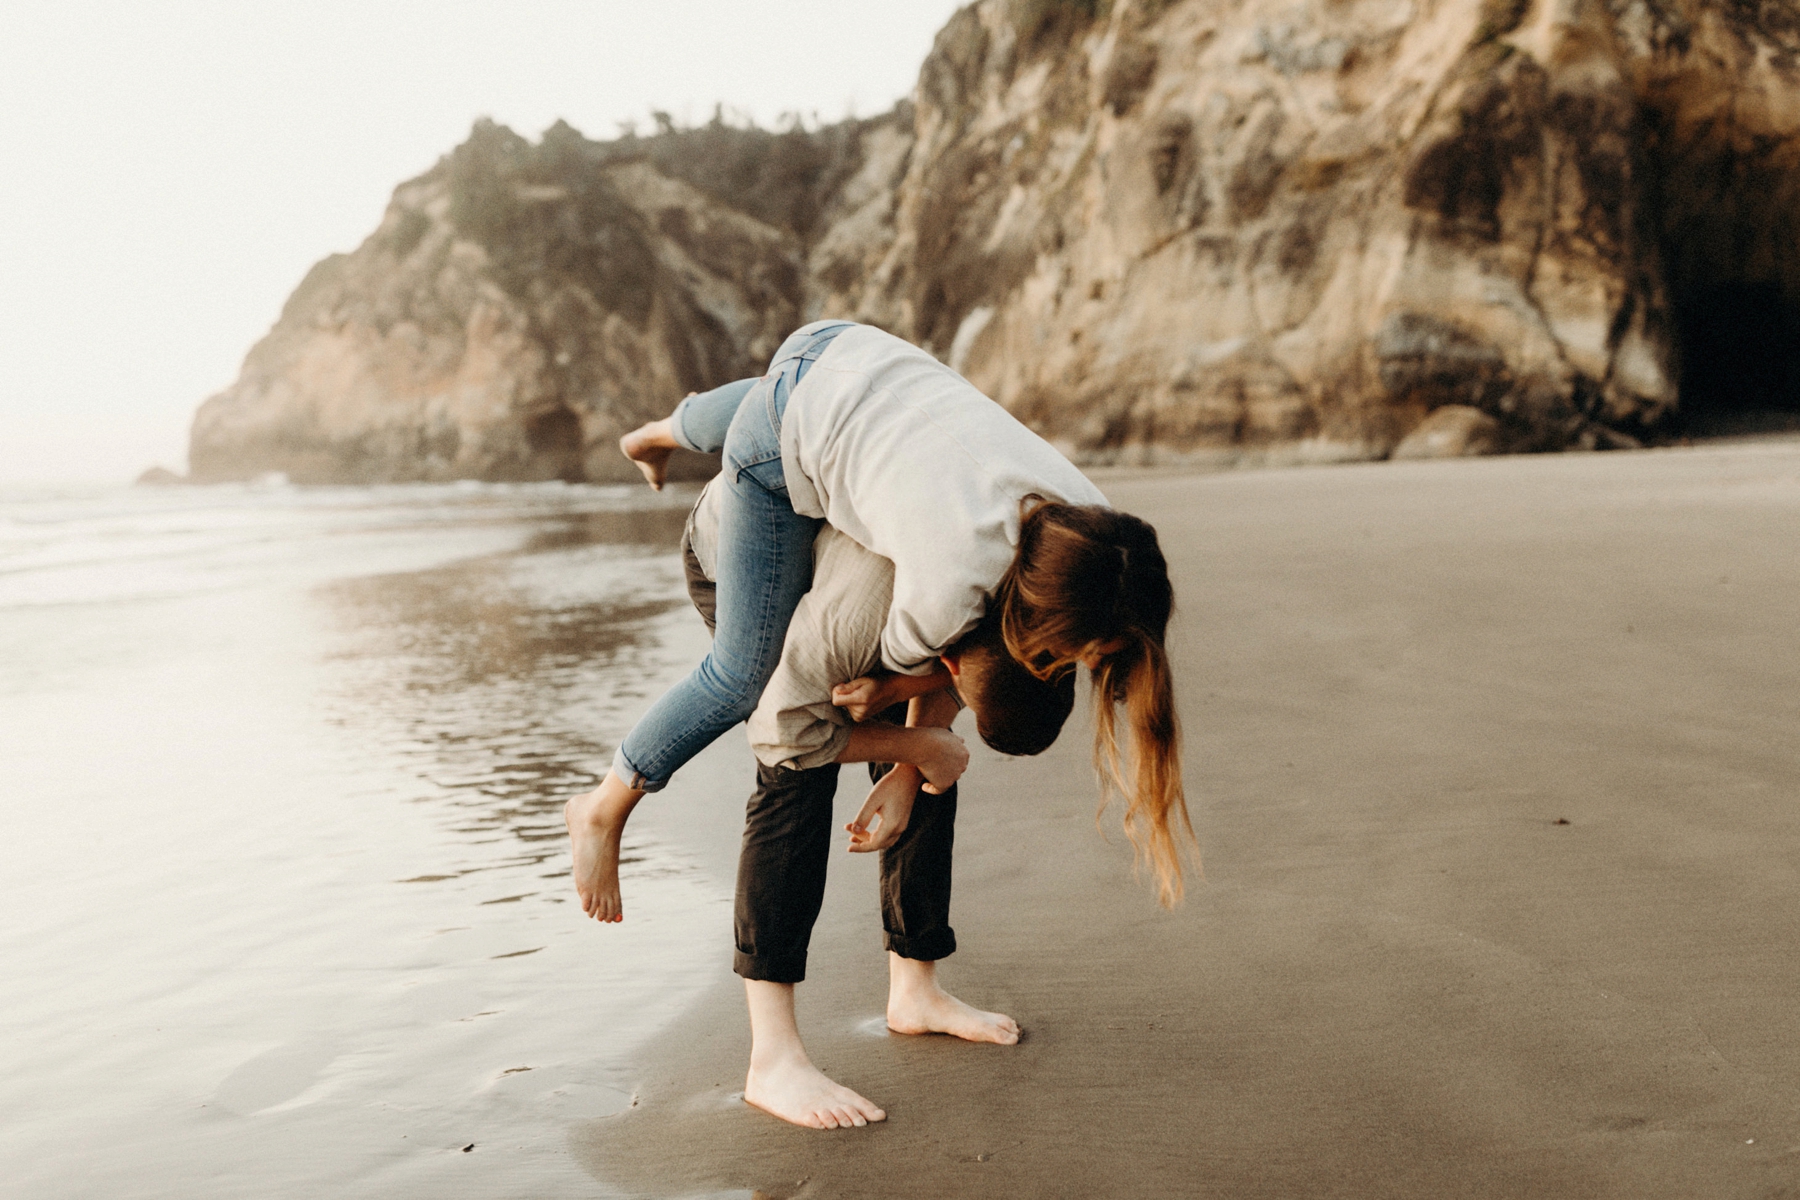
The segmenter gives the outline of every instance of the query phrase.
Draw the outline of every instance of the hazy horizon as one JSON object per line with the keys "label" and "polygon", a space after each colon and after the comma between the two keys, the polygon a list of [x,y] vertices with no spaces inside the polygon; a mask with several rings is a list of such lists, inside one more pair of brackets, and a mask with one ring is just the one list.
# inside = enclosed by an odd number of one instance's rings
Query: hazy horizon
{"label": "hazy horizon", "polygon": [[36,1],[12,6],[0,44],[0,99],[14,118],[13,150],[0,201],[0,484],[129,481],[151,464],[185,470],[187,427],[199,402],[227,386],[309,267],[330,253],[350,251],[376,227],[394,186],[425,171],[486,116],[534,139],[560,118],[593,139],[613,138],[628,121],[648,131],[652,109],[690,125],[710,119],[716,105],[768,126],[790,113],[823,121],[882,112],[910,92],[934,34],[960,5],[950,0],[910,0],[855,12],[817,0],[673,0],[660,6],[563,0],[508,6],[482,0],[433,8],[326,0],[303,11],[252,10],[195,1],[140,11]]}

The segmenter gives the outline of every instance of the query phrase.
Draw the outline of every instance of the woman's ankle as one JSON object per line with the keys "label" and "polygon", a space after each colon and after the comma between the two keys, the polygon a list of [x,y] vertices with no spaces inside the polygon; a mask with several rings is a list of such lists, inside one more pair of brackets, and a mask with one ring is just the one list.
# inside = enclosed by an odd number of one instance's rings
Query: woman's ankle
{"label": "woman's ankle", "polygon": [[602,783],[591,792],[577,798],[581,802],[580,809],[575,815],[584,823],[593,827],[607,830],[622,828],[636,804],[645,793],[627,786],[610,771]]}
{"label": "woman's ankle", "polygon": [[671,419],[666,418],[648,422],[627,434],[623,440],[631,442],[634,448],[647,448],[670,449],[678,448],[679,444],[674,437]]}

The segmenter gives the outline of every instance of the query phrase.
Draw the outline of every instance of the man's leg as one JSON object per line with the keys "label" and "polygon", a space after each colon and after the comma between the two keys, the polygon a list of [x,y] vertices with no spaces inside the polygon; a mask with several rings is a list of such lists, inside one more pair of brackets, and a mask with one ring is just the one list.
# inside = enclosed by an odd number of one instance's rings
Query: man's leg
{"label": "man's leg", "polygon": [[812,1065],[800,1038],[794,1008],[794,985],[747,979],[745,985],[753,1037],[751,1059],[744,1092],[746,1102],[793,1124],[824,1129],[857,1126],[886,1119],[884,1110],[852,1090],[837,1084]]}
{"label": "man's leg", "polygon": [[944,1033],[974,1041],[1013,1045],[1019,1038],[1019,1026],[1007,1015],[978,1010],[944,991],[936,977],[936,963],[956,950],[955,934],[949,923],[951,879],[957,787],[940,795],[918,794],[908,826],[896,843],[881,854],[881,894],[885,944],[889,952],[890,982],[887,1022],[891,1030],[904,1034]]}
{"label": "man's leg", "polygon": [[833,1082],[811,1063],[800,1037],[794,1011],[794,985],[804,978],[808,941],[822,904],[838,770],[835,765],[800,771],[758,766],[756,791],[749,802],[736,888],[734,970],[744,977],[753,1038],[745,1101],[791,1123],[820,1128],[847,1127],[885,1119],[885,1112],[863,1097]]}
{"label": "man's leg", "polygon": [[757,786],[748,803],[737,878],[734,914],[735,952],[733,970],[747,979],[791,984],[803,981],[809,939],[823,901],[838,769],[835,764],[802,771],[757,765]]}

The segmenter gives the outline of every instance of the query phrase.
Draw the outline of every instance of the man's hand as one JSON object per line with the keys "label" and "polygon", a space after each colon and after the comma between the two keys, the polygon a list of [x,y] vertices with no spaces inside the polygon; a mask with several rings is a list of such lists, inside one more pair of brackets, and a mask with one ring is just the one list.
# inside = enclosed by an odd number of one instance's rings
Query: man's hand
{"label": "man's hand", "polygon": [[893,845],[907,826],[922,777],[916,768],[902,763],[888,772],[874,787],[853,822],[846,826],[851,836],[848,851],[855,853],[879,851]]}

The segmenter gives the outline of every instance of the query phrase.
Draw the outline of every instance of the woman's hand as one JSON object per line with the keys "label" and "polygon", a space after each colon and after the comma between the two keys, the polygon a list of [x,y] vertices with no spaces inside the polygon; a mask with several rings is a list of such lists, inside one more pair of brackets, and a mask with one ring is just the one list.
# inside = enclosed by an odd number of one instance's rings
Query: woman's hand
{"label": "woman's hand", "polygon": [[832,704],[845,709],[853,722],[860,723],[892,706],[951,688],[955,685],[952,675],[940,662],[922,676],[890,673],[861,677],[833,687]]}
{"label": "woman's hand", "polygon": [[889,695],[891,676],[880,677],[864,676],[836,686],[832,689],[831,698],[832,705],[844,708],[853,722],[860,723],[891,706],[897,700]]}
{"label": "woman's hand", "polygon": [[893,768],[876,783],[855,819],[846,828],[851,836],[848,850],[853,853],[864,853],[886,849],[892,845],[907,827],[922,777],[916,768],[905,763]]}

